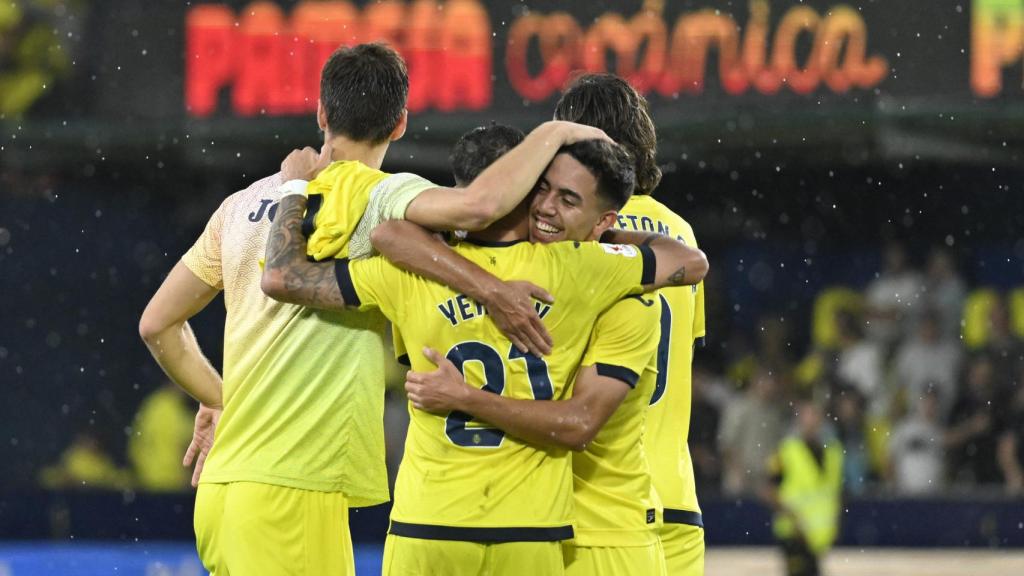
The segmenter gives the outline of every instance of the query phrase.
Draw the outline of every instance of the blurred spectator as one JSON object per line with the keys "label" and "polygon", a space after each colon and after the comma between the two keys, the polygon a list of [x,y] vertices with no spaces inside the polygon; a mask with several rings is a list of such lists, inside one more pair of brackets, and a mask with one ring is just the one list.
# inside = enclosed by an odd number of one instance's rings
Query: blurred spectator
{"label": "blurred spectator", "polygon": [[789,378],[793,369],[791,344],[788,329],[783,318],[770,315],[766,315],[759,318],[756,326],[753,341],[746,332],[733,332],[726,347],[729,355],[727,370],[727,377],[740,389],[747,389],[761,366],[772,366],[777,378]]}
{"label": "blurred spectator", "polygon": [[928,386],[934,386],[939,398],[940,418],[946,420],[954,403],[957,399],[957,379],[961,357],[961,349],[957,341],[942,338],[938,316],[930,309],[922,317],[914,338],[908,340],[900,349],[895,359],[895,373],[900,389],[905,393],[908,403],[908,411],[914,413]]}
{"label": "blurred spectator", "polygon": [[940,332],[943,339],[954,340],[959,338],[961,330],[960,326],[966,293],[965,284],[956,271],[952,255],[945,249],[936,246],[931,252],[927,266],[924,290],[924,306],[930,309],[935,310],[939,317]]}
{"label": "blurred spectator", "polygon": [[999,297],[994,301],[990,314],[990,319],[988,339],[981,351],[988,357],[992,364],[995,380],[995,393],[998,401],[1002,403],[1010,402],[1016,390],[1014,377],[1019,374],[1019,368],[1024,362],[1024,345],[1012,332],[1009,312],[1004,297]]}
{"label": "blurred spectator", "polygon": [[831,547],[838,533],[841,503],[843,458],[843,447],[839,441],[827,435],[821,407],[811,400],[802,400],[796,404],[796,434],[785,438],[772,458],[770,466],[770,480],[762,485],[762,496],[774,511],[773,531],[783,551],[788,575],[793,576],[818,576],[820,559]]}
{"label": "blurred spectator", "polygon": [[72,443],[62,454],[58,463],[43,468],[40,473],[40,482],[45,488],[54,489],[125,489],[131,487],[131,474],[126,470],[119,468],[112,459],[103,449],[97,437],[89,431],[80,431],[75,437]]}
{"label": "blurred spectator", "polygon": [[997,435],[996,431],[997,417],[995,405],[995,389],[993,364],[986,355],[978,355],[970,363],[967,372],[967,384],[965,392],[954,408],[951,426],[946,436],[947,445],[952,458],[952,468],[955,474],[955,481],[966,484],[990,484],[1002,481],[996,454]]}
{"label": "blurred spectator", "polygon": [[843,481],[846,491],[855,495],[863,494],[871,477],[867,444],[865,410],[864,412],[865,399],[856,388],[843,386],[839,388],[833,396],[837,435],[844,449],[843,468]]}
{"label": "blurred spectator", "polygon": [[885,411],[889,395],[883,390],[883,369],[884,359],[881,347],[876,342],[865,339],[862,327],[863,323],[859,318],[848,312],[840,312],[836,317],[839,350],[836,371],[836,375],[840,380],[853,386],[862,397],[871,399],[871,411],[876,414]]}
{"label": "blurred spectator", "polygon": [[[997,445],[997,454],[999,466],[1004,478],[1006,490],[1010,495],[1019,496],[1024,493],[1024,386],[1018,385],[1009,407],[1004,426]],[[1018,371],[1017,383],[1024,380],[1024,364]]]}
{"label": "blurred spectator", "polygon": [[182,465],[182,459],[191,440],[193,431],[194,408],[186,395],[174,384],[167,382],[145,398],[136,414],[128,447],[128,457],[137,479],[139,489],[149,491],[174,491],[188,489],[192,471]]}
{"label": "blurred spectator", "polygon": [[694,366],[692,378],[692,390],[691,417],[688,442],[692,460],[698,494],[718,493],[721,479],[722,465],[716,445],[721,415],[720,405],[714,400],[715,388],[721,389],[725,386],[716,386],[711,380],[715,377],[701,366]]}
{"label": "blurred spectator", "polygon": [[782,391],[780,376],[776,371],[762,367],[757,369],[747,389],[741,398],[731,403],[724,412],[718,440],[724,466],[723,475],[723,490],[729,495],[747,495],[755,493],[761,486],[765,477],[765,466],[769,456],[773,453],[788,427],[788,418],[781,399]]}
{"label": "blurred spectator", "polygon": [[908,259],[905,249],[901,244],[893,242],[886,246],[883,252],[883,269],[879,276],[868,285],[865,295],[869,321],[868,326],[868,334],[870,338],[888,348],[906,333],[907,318],[911,317],[920,297],[923,285],[920,274],[909,268]]}
{"label": "blurred spectator", "polygon": [[894,486],[899,493],[917,495],[933,492],[945,486],[945,445],[944,432],[939,419],[939,398],[934,389],[928,389],[915,410],[897,424],[892,435],[889,448]]}
{"label": "blurred spectator", "polygon": [[756,329],[758,346],[757,359],[759,364],[775,367],[781,377],[788,377],[793,366],[793,353],[790,332],[784,317],[773,315],[766,315],[761,318]]}

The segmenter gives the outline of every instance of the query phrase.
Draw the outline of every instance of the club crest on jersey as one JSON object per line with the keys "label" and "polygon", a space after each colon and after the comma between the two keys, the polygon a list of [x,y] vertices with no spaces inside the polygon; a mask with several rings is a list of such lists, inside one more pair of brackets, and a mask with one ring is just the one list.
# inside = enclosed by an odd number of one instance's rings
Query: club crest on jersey
{"label": "club crest on jersey", "polygon": [[638,253],[635,246],[622,244],[601,244],[604,251],[610,254],[615,254],[627,257],[635,257]]}

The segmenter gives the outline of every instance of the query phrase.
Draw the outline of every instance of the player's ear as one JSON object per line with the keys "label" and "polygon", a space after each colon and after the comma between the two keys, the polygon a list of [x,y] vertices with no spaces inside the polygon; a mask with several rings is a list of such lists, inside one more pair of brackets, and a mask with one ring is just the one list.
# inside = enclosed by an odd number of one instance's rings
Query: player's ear
{"label": "player's ear", "polygon": [[611,210],[601,214],[599,219],[592,230],[591,236],[590,240],[599,240],[606,230],[614,226],[618,216],[617,211]]}
{"label": "player's ear", "polygon": [[318,97],[317,104],[317,122],[320,130],[326,133],[328,126],[328,122],[327,115],[323,107],[320,99]]}
{"label": "player's ear", "polygon": [[390,141],[396,141],[403,137],[407,129],[408,115],[408,110],[403,108],[399,121],[392,132],[389,137]]}

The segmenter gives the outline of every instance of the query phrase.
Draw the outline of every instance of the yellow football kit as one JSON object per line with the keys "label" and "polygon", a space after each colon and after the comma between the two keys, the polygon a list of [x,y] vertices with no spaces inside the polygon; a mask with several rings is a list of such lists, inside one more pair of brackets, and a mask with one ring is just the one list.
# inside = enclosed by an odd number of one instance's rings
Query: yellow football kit
{"label": "yellow football kit", "polygon": [[[497,394],[523,399],[556,400],[564,398],[588,342],[579,334],[589,334],[598,315],[611,304],[654,280],[654,256],[646,247],[570,242],[544,246],[525,243],[484,243],[465,241],[454,250],[501,279],[529,279],[555,296],[555,304],[537,304],[538,311],[556,344],[551,355],[543,358],[519,352],[486,316],[486,308],[462,294],[399,269],[382,258],[340,263],[335,268],[346,303],[358,303],[362,309],[379,309],[399,328],[415,371],[435,370],[419,351],[425,346],[433,347],[455,364],[471,384]],[[474,542],[495,545],[510,542],[548,543],[572,538],[572,474],[567,450],[537,448],[478,422],[460,411],[439,415],[411,409],[411,419],[403,461],[398,474],[389,533],[389,563],[391,574],[403,574],[426,562],[423,555],[442,554],[443,542],[405,546],[409,540]],[[531,555],[554,554],[561,566],[559,547],[539,546]],[[480,567],[469,564],[447,574],[478,574]],[[520,574],[524,568],[512,563],[501,568],[500,574]]]}
{"label": "yellow football kit", "polygon": [[[692,363],[695,342],[705,336],[703,282],[695,286],[667,288],[658,291],[662,305],[657,380],[648,415],[646,445],[656,490],[664,507],[664,523],[661,536],[670,575],[703,575],[704,554],[703,523],[696,494],[692,462],[687,444],[691,409]],[[617,227],[622,229],[655,232],[668,235],[693,247],[697,245],[692,229],[687,222],[650,196],[633,196],[619,213]]]}
{"label": "yellow football kit", "polygon": [[[259,260],[264,256],[266,241],[280,195],[281,176],[275,174],[226,199],[211,218],[199,240],[181,259],[197,278],[225,292],[226,316],[223,361],[223,412],[200,481],[196,513],[197,544],[207,567],[218,566],[221,574],[229,574],[238,561],[274,551],[293,559],[320,549],[317,543],[326,537],[341,546],[334,520],[310,512],[327,493],[336,493],[335,500],[353,506],[368,506],[389,500],[384,454],[383,415],[384,382],[382,333],[386,322],[380,313],[328,312],[277,302],[266,297],[261,290]],[[335,246],[339,229],[356,231],[340,235],[353,245],[369,246],[369,232],[362,223],[404,216],[404,207],[430,183],[403,175],[388,175],[355,162],[337,162],[312,185],[323,198],[317,218],[332,230]],[[243,512],[247,522],[267,521],[262,528],[252,524],[248,538],[213,555],[219,541],[227,541],[229,535],[217,531],[237,529],[235,517]],[[333,556],[322,556],[323,566],[312,556],[287,574],[322,574],[334,563]],[[286,537],[271,522],[282,517],[305,530],[301,539]],[[277,490],[253,491],[246,483],[257,483]],[[348,183],[346,187],[326,187],[331,178]],[[257,573],[274,574],[269,563]],[[347,194],[354,200],[346,202],[336,196]],[[265,514],[246,511],[259,507]]]}
{"label": "yellow football kit", "polygon": [[650,576],[664,575],[664,560],[658,537],[660,504],[653,489],[643,438],[648,405],[656,383],[656,353],[659,340],[660,300],[656,294],[624,298],[601,315],[592,333],[582,365],[596,367],[598,374],[620,380],[632,388],[623,401],[583,452],[572,454],[573,479],[577,526],[575,539],[565,545],[566,574],[573,576],[616,576],[632,574]]}

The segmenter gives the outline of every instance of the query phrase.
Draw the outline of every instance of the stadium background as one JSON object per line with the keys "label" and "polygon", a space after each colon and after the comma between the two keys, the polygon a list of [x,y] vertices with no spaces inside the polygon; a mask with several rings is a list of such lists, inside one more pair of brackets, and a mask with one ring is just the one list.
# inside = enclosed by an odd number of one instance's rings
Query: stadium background
{"label": "stadium background", "polygon": [[[963,355],[950,379],[966,395],[968,365],[989,346],[993,310],[1004,311],[1012,333],[1008,349],[1019,354],[1024,327],[1024,235],[1024,88],[1024,0],[804,1],[551,2],[442,1],[151,3],[104,1],[15,0],[0,7],[0,378],[4,386],[0,441],[0,574],[190,574],[199,571],[191,551],[191,497],[188,489],[150,491],[137,466],[173,449],[131,440],[150,428],[135,415],[165,380],[137,336],[137,318],[151,294],[224,196],[275,170],[288,150],[320,141],[312,117],[319,63],[338,43],[388,39],[406,56],[412,78],[409,132],[389,153],[385,170],[409,170],[448,184],[447,151],[461,131],[496,120],[527,130],[550,116],[560,88],[576,69],[622,73],[648,94],[659,133],[659,158],[666,174],[656,196],[689,220],[713,264],[707,284],[709,339],[697,357],[711,401],[723,411],[743,398],[756,360],[781,369],[784,388],[834,389],[835,379],[802,360],[840,357],[835,340],[821,339],[819,296],[837,285],[861,292],[882,272],[882,250],[894,240],[907,247],[912,268],[923,271],[935,247],[949,253],[966,288],[963,308],[938,310],[966,321],[979,340],[955,340]],[[904,496],[884,469],[846,499],[842,539],[830,566],[836,573],[853,573],[859,559],[898,567],[923,561],[963,574],[1007,574],[1024,568],[1024,503],[999,475],[980,482],[970,459],[1019,423],[1008,408],[990,428],[947,453],[945,486],[926,495]],[[713,473],[701,486],[711,567],[738,572],[776,568],[767,512],[754,498],[722,490]],[[371,559],[386,526],[386,506],[353,513],[353,534]],[[222,306],[213,305],[192,323],[215,366],[220,362]],[[180,426],[184,401],[163,395],[152,436]],[[998,362],[996,376],[1009,406],[1024,371]],[[709,462],[724,464],[715,427],[702,420]],[[895,367],[884,371],[888,391],[904,386]],[[913,555],[883,551],[908,547],[922,548]],[[993,293],[1007,293],[1006,306],[994,305]],[[824,47],[843,44],[847,47],[830,56]],[[392,410],[389,431],[401,428]]]}

